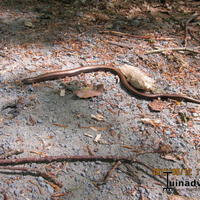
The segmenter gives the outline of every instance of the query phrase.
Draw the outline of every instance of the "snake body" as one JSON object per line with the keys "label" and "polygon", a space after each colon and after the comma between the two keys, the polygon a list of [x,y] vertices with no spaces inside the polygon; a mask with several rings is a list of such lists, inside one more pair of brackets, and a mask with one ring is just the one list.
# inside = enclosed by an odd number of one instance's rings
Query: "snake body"
{"label": "snake body", "polygon": [[145,99],[150,100],[159,98],[163,99],[167,99],[184,100],[188,102],[190,102],[200,104],[200,100],[195,99],[191,97],[180,94],[166,94],[168,93],[160,94],[154,94],[144,93],[137,90],[132,86],[129,83],[126,78],[120,70],[112,66],[104,65],[95,65],[91,66],[85,66],[77,68],[67,70],[51,72],[47,73],[31,78],[26,78],[21,81],[25,84],[29,84],[42,82],[52,80],[60,79],[66,77],[76,76],[82,73],[88,73],[100,71],[111,72],[111,73],[119,76],[122,86],[126,89],[132,94]]}

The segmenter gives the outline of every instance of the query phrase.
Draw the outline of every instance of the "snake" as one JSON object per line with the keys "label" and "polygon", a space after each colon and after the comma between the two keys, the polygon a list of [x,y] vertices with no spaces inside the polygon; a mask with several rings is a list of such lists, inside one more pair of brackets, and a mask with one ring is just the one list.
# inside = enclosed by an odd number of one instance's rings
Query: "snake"
{"label": "snake", "polygon": [[36,83],[53,80],[60,79],[67,77],[77,76],[78,75],[84,73],[88,73],[100,71],[109,72],[113,74],[118,76],[120,80],[120,82],[124,89],[125,89],[129,92],[135,96],[148,100],[159,99],[157,98],[164,99],[172,99],[181,101],[183,100],[187,102],[190,102],[200,104],[200,100],[184,95],[180,94],[173,94],[163,93],[153,94],[149,93],[141,92],[136,89],[131,85],[129,83],[126,78],[120,70],[120,69],[110,65],[91,65],[87,66],[84,66],[67,70],[49,72],[36,76],[37,77],[27,78],[23,79],[22,82],[24,84],[31,84]]}

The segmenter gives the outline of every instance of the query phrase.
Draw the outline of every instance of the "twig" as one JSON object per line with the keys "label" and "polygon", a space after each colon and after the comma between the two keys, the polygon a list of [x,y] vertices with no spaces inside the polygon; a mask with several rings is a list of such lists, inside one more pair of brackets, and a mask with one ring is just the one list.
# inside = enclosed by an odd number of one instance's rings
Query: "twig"
{"label": "twig", "polygon": [[107,173],[104,178],[102,182],[97,185],[101,185],[106,183],[108,179],[116,168],[120,166],[122,163],[119,161],[117,161]]}
{"label": "twig", "polygon": [[57,185],[57,186],[62,187],[62,184],[56,180],[55,179],[55,178],[48,174],[44,172],[42,172],[36,169],[27,168],[23,167],[4,166],[0,166],[0,170],[4,170],[19,171],[28,173],[29,175],[40,176],[47,180],[52,182]]}
{"label": "twig", "polygon": [[184,47],[179,47],[177,48],[166,48],[160,49],[149,51],[146,52],[145,55],[157,53],[161,53],[165,51],[187,51],[193,53],[200,54],[200,52],[195,50],[195,49],[188,48]]}
{"label": "twig", "polygon": [[23,150],[11,150],[7,152],[5,152],[2,156],[1,154],[0,159],[4,159],[10,157],[14,155],[16,155],[20,154],[24,152]]}
{"label": "twig", "polygon": [[174,40],[174,38],[167,38],[158,36],[146,35],[134,35],[126,33],[114,31],[100,31],[100,33],[107,33],[119,36],[126,36],[138,39],[149,39],[164,40]]}
{"label": "twig", "polygon": [[186,21],[185,25],[184,29],[185,27],[184,41],[184,45],[187,46],[187,42],[188,30],[189,30],[188,25],[190,22],[198,17],[197,13],[195,13]]}
{"label": "twig", "polygon": [[195,36],[194,35],[191,30],[192,29],[188,29],[188,33],[190,34],[191,38],[195,39],[197,42],[200,42],[200,39],[199,39]]}
{"label": "twig", "polygon": [[92,162],[99,160],[97,161],[108,162],[114,162],[118,161],[130,163],[133,162],[138,162],[133,159],[129,157],[117,156],[95,156],[89,155],[91,156],[85,155],[78,155],[74,156],[62,155],[60,156],[47,156],[38,158],[30,157],[15,159],[10,159],[0,160],[0,165],[16,165],[28,163],[45,163],[56,162],[69,161],[73,162],[80,161],[85,161],[89,162],[90,161],[94,161]]}
{"label": "twig", "polygon": [[122,47],[124,48],[125,47],[126,48],[133,49],[134,47],[135,46],[124,43],[111,41],[110,41],[105,41],[108,42],[110,44]]}

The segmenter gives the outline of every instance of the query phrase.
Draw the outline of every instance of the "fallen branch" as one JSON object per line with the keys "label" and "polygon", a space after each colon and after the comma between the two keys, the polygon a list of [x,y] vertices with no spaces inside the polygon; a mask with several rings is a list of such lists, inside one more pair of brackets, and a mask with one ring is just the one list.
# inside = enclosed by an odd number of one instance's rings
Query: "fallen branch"
{"label": "fallen branch", "polygon": [[29,175],[40,176],[49,181],[54,183],[55,184],[60,187],[62,187],[62,184],[56,180],[55,179],[54,177],[44,172],[38,171],[40,170],[30,168],[22,167],[4,166],[0,166],[0,170],[6,170],[15,171],[19,171],[23,173],[25,172]]}
{"label": "fallen branch", "polygon": [[16,165],[28,163],[42,163],[59,162],[66,161],[70,162],[83,161],[88,161],[86,162],[92,161],[113,162],[119,161],[129,163],[133,162],[137,162],[139,161],[134,161],[133,159],[129,157],[115,156],[98,156],[86,155],[74,156],[62,155],[60,156],[48,156],[37,158],[31,157],[15,159],[8,159],[0,160],[0,165]]}
{"label": "fallen branch", "polygon": [[188,48],[184,47],[179,47],[177,48],[166,48],[160,49],[149,51],[146,52],[145,55],[157,53],[163,53],[165,51],[187,51],[193,53],[200,54],[200,52],[195,50],[195,49]]}

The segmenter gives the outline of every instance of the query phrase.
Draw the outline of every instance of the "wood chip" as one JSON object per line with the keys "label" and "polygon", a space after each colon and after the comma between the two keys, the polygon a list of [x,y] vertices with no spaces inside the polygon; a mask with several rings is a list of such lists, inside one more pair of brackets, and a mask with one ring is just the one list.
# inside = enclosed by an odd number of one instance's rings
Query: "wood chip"
{"label": "wood chip", "polygon": [[60,91],[60,95],[61,97],[65,96],[65,89],[61,89]]}
{"label": "wood chip", "polygon": [[92,138],[93,138],[93,136],[87,133],[84,133],[84,137],[85,136]]}
{"label": "wood chip", "polygon": [[162,158],[166,160],[177,161],[177,157],[175,155],[171,154],[164,154],[166,155],[161,155],[161,159]]}
{"label": "wood chip", "polygon": [[140,120],[145,124],[148,124],[154,126],[154,127],[159,126],[160,126],[162,122],[161,121],[160,119],[152,119],[148,118],[144,118]]}
{"label": "wood chip", "polygon": [[91,114],[91,118],[96,120],[99,121],[104,121],[104,116],[100,114],[96,114],[96,115]]}
{"label": "wood chip", "polygon": [[94,140],[95,143],[98,143],[101,137],[101,134],[97,134]]}

